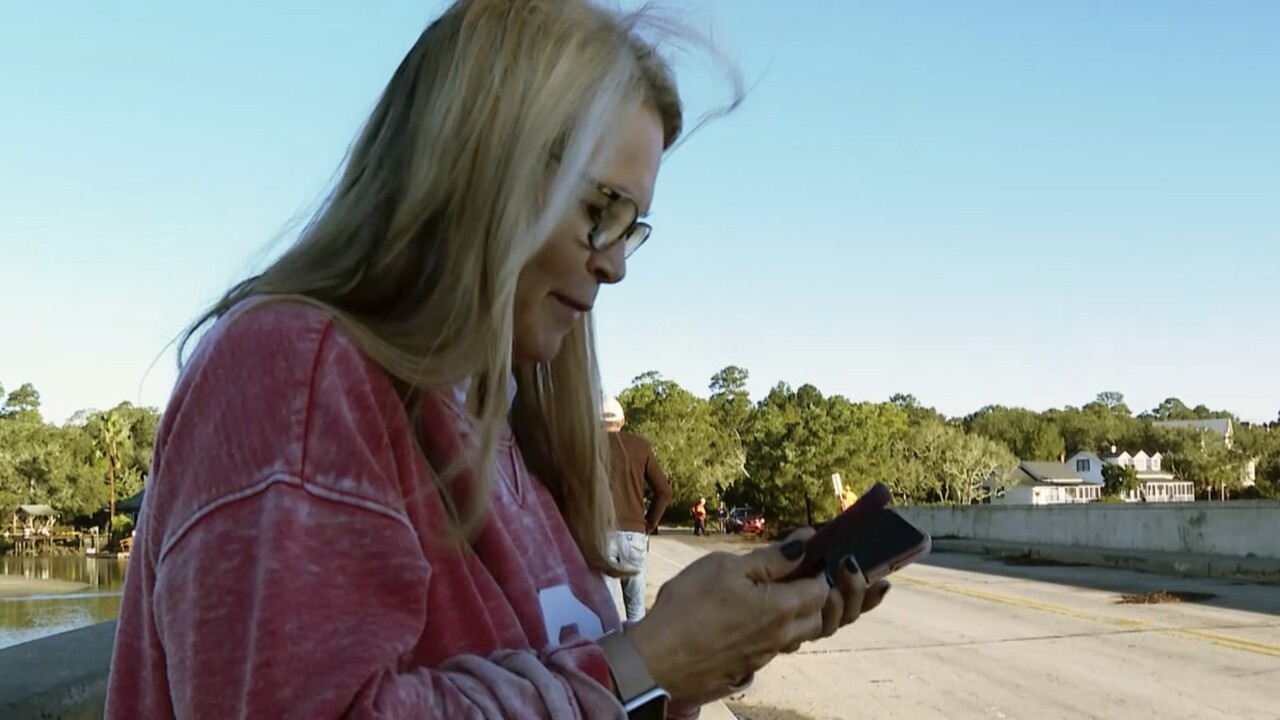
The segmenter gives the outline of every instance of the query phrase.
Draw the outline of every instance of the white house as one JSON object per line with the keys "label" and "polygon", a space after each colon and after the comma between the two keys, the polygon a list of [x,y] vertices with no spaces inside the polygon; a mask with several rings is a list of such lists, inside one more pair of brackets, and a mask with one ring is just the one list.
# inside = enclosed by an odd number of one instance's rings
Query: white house
{"label": "white house", "polygon": [[1000,483],[996,483],[994,479],[988,482],[991,492],[990,503],[1000,505],[1041,505],[1089,502],[1101,498],[1101,484],[1084,483],[1080,475],[1072,471],[1068,465],[1056,462],[1033,462],[1023,461]]}
{"label": "white house", "polygon": [[1097,453],[1082,451],[1066,459],[1065,464],[1068,468],[1073,468],[1076,474],[1080,476],[1084,482],[1101,486],[1105,483],[1102,474],[1103,460]]}
{"label": "white house", "polygon": [[1192,483],[1176,479],[1174,475],[1163,469],[1164,456],[1158,452],[1150,454],[1140,450],[1135,454],[1120,452],[1113,446],[1110,453],[1105,456],[1086,451],[1078,452],[1066,461],[1067,467],[1073,467],[1085,482],[1101,487],[1104,483],[1102,469],[1106,464],[1134,467],[1140,484],[1139,490],[1125,495],[1123,499],[1130,502],[1144,500],[1150,502],[1194,502],[1194,487]]}
{"label": "white house", "polygon": [[[1186,428],[1196,430],[1203,433],[1212,433],[1221,436],[1225,445],[1229,450],[1233,447],[1234,427],[1231,418],[1217,418],[1213,419],[1156,421],[1152,423],[1154,427],[1170,429]],[[1257,458],[1249,458],[1245,462],[1242,472],[1241,481],[1243,487],[1253,487],[1256,483]]]}

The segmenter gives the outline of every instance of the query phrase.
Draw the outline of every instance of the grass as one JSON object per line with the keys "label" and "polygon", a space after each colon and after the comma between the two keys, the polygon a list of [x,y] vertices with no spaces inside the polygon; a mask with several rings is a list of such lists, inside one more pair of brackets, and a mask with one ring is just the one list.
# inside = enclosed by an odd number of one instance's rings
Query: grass
{"label": "grass", "polygon": [[1209,593],[1187,592],[1172,592],[1160,590],[1145,593],[1129,594],[1124,594],[1117,600],[1117,604],[1162,604],[1188,602],[1204,602],[1217,597]]}

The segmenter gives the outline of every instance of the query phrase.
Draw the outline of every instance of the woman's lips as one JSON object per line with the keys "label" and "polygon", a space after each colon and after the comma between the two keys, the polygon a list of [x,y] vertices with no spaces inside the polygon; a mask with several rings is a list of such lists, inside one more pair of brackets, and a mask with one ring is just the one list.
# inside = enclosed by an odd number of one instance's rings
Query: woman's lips
{"label": "woman's lips", "polygon": [[578,301],[563,295],[553,293],[553,297],[562,304],[579,315],[591,311],[591,304]]}

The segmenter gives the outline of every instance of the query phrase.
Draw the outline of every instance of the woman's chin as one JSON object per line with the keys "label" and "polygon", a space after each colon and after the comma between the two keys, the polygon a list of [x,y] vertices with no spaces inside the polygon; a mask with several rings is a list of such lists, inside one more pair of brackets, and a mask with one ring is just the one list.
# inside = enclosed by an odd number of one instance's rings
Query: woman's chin
{"label": "woman's chin", "polygon": [[554,360],[561,350],[567,332],[547,332],[536,338],[524,341],[517,340],[513,350],[513,363],[518,366],[549,363]]}

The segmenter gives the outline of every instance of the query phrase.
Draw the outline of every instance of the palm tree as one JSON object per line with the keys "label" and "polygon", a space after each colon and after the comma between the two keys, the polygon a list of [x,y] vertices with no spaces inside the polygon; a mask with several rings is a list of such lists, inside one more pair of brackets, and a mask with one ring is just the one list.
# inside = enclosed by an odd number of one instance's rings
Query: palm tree
{"label": "palm tree", "polygon": [[108,461],[109,507],[109,516],[108,533],[114,524],[116,497],[116,482],[120,461],[121,446],[129,440],[131,428],[117,412],[113,410],[103,414],[99,423],[97,436],[95,440],[97,452]]}

